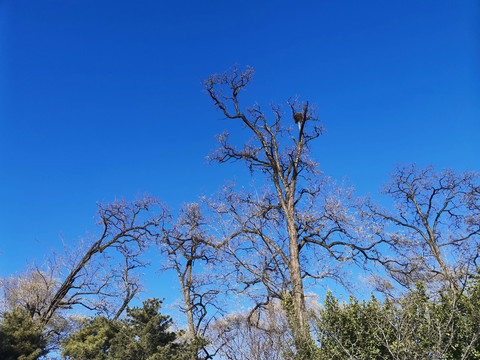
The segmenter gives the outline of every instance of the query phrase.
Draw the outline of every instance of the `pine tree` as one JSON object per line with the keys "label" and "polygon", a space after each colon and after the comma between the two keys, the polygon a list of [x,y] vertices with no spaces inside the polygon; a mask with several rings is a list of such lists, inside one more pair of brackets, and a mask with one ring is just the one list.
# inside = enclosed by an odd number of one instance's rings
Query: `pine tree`
{"label": "pine tree", "polygon": [[185,358],[189,349],[188,344],[177,340],[180,334],[169,330],[172,324],[171,317],[160,314],[161,301],[157,299],[151,299],[144,301],[142,307],[127,308],[127,318],[119,320],[113,320],[100,316],[92,318],[86,320],[82,328],[68,337],[62,344],[64,357],[78,360],[88,359],[97,360],[172,360]]}
{"label": "pine tree", "polygon": [[17,308],[12,311],[3,313],[0,325],[0,359],[7,360],[36,360],[47,353],[46,347],[47,342],[44,336],[42,327],[24,310],[20,308]]}

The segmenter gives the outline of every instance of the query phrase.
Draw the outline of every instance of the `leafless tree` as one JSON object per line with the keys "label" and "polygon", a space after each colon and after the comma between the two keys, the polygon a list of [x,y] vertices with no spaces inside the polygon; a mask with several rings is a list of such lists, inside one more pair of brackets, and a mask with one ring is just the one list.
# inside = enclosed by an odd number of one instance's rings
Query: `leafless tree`
{"label": "leafless tree", "polygon": [[[311,143],[321,135],[323,130],[309,102],[302,103],[295,99],[288,100],[286,114],[277,104],[270,107],[271,117],[257,104],[245,110],[239,106],[239,94],[252,81],[253,71],[250,67],[243,71],[235,66],[231,71],[213,75],[204,82],[205,88],[216,106],[226,118],[239,121],[252,135],[251,139],[238,147],[231,144],[227,131],[218,137],[219,147],[209,158],[213,161],[224,163],[234,161],[243,161],[252,173],[263,175],[262,190],[257,194],[227,188],[222,199],[217,199],[212,206],[227,219],[229,232],[223,245],[236,257],[237,268],[242,270],[239,275],[244,286],[250,289],[255,285],[267,288],[266,303],[271,296],[282,297],[282,292],[289,291],[293,296],[299,336],[308,335],[308,328],[305,303],[304,278],[321,278],[334,275],[330,268],[332,258],[342,261],[353,258],[360,253],[366,254],[373,248],[372,244],[351,241],[348,228],[354,228],[354,220],[349,211],[352,193],[339,191],[329,192],[333,188],[327,177],[321,176],[317,165],[309,156]],[[317,264],[316,272],[307,265]]]}
{"label": "leafless tree", "polygon": [[[147,265],[141,256],[145,248],[156,241],[159,226],[164,217],[164,211],[158,200],[148,197],[134,202],[118,201],[105,205],[99,205],[98,222],[103,229],[97,240],[80,242],[73,248],[67,247],[64,255],[56,253],[41,265],[32,265],[26,273],[1,280],[5,299],[10,307],[21,306],[28,310],[32,317],[38,318],[44,325],[55,330],[60,313],[75,307],[82,307],[91,311],[110,314],[114,317],[118,317],[139,289],[140,283],[133,270]],[[155,211],[150,211],[155,207],[161,210],[154,215]]]}
{"label": "leafless tree", "polygon": [[201,206],[196,203],[188,203],[181,207],[175,221],[171,221],[163,227],[162,237],[158,239],[160,251],[166,256],[166,262],[162,270],[173,269],[177,274],[183,296],[183,305],[180,310],[186,314],[188,327],[187,335],[194,345],[199,348],[194,360],[200,352],[202,358],[212,358],[205,345],[205,333],[208,326],[221,310],[217,303],[217,297],[221,290],[222,279],[218,270],[214,266],[219,266],[213,236],[208,232],[209,222],[202,212]]}
{"label": "leafless tree", "polygon": [[478,193],[477,174],[470,172],[456,173],[452,170],[437,172],[431,167],[421,169],[414,165],[398,167],[392,176],[392,180],[384,189],[383,193],[393,198],[394,210],[389,211],[371,201],[367,202],[364,219],[370,222],[370,228],[375,236],[390,245],[388,252],[392,256],[384,256],[382,262],[395,280],[404,286],[411,286],[417,281],[447,285],[454,290],[461,291],[467,279],[477,271],[480,247],[480,200]]}
{"label": "leafless tree", "polygon": [[218,350],[217,354],[221,359],[232,360],[245,360],[256,359],[260,360],[281,359],[286,348],[292,341],[289,337],[290,335],[286,318],[279,302],[271,302],[262,309],[258,309],[252,314],[251,312],[231,314],[215,322],[209,329],[210,337],[213,346]]}

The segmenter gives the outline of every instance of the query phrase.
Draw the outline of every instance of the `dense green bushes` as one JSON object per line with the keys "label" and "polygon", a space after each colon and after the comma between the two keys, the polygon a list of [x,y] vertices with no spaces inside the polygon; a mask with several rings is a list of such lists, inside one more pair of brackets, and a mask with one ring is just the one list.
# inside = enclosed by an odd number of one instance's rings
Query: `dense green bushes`
{"label": "dense green bushes", "polygon": [[439,294],[429,294],[421,283],[397,301],[387,299],[382,302],[373,296],[369,301],[360,301],[353,297],[347,302],[342,303],[330,293],[326,297],[323,308],[316,319],[316,332],[319,350],[319,359],[386,359],[390,360],[403,359],[407,360],[422,359],[480,359],[480,283],[477,279],[460,294],[447,289]]}

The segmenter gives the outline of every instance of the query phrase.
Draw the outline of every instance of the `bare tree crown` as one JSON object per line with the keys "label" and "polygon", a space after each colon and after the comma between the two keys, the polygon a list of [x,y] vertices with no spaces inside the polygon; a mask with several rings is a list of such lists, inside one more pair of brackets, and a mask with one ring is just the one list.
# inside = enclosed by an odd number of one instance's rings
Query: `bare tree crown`
{"label": "bare tree crown", "polygon": [[432,167],[420,168],[415,165],[399,166],[392,176],[391,182],[384,187],[383,193],[390,196],[394,203],[394,211],[389,211],[369,202],[367,214],[373,221],[375,232],[382,240],[391,245],[399,257],[388,260],[384,263],[398,281],[404,285],[410,285],[417,281],[425,281],[434,278],[448,283],[455,288],[460,289],[467,278],[475,273],[478,265],[480,238],[480,203],[477,190],[478,175],[473,172],[457,173],[449,169],[437,172]]}
{"label": "bare tree crown", "polygon": [[[217,138],[220,144],[219,149],[211,155],[210,159],[221,163],[233,160],[244,160],[251,170],[259,169],[274,176],[279,175],[287,182],[301,173],[315,172],[318,165],[307,157],[310,142],[322,134],[323,128],[316,117],[315,110],[308,102],[303,103],[294,98],[287,101],[291,122],[287,122],[283,120],[286,115],[280,105],[270,105],[270,115],[257,103],[251,108],[242,108],[239,103],[239,96],[242,90],[252,81],[253,70],[250,66],[243,70],[236,66],[234,68],[221,74],[214,74],[204,81],[205,88],[217,107],[228,119],[240,119],[244,125],[253,132],[253,140],[244,144],[243,148],[237,148],[229,144],[229,134],[225,132]],[[294,145],[285,145],[280,141],[285,138],[293,140]],[[295,134],[292,125],[298,124],[298,129]]]}

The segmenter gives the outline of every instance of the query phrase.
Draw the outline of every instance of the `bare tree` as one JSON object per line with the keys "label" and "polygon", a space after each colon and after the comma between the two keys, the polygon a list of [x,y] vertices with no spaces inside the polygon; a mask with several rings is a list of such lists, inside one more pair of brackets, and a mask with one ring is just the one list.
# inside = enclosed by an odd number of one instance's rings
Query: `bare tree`
{"label": "bare tree", "polygon": [[[210,76],[203,84],[216,106],[226,118],[240,121],[253,137],[240,147],[232,146],[227,131],[218,137],[219,147],[209,158],[213,161],[224,163],[234,161],[243,161],[252,173],[261,173],[264,177],[265,189],[258,195],[227,189],[224,198],[214,204],[215,209],[229,218],[230,231],[223,245],[232,249],[231,253],[237,255],[237,265],[244,270],[242,282],[247,288],[263,284],[268,291],[267,300],[272,296],[282,297],[281,292],[289,291],[293,296],[298,334],[305,337],[308,333],[308,328],[305,303],[304,278],[322,278],[333,274],[329,268],[331,257],[342,261],[353,258],[359,253],[365,254],[373,248],[372,244],[353,243],[346,228],[353,227],[353,219],[348,212],[351,195],[348,191],[329,193],[328,178],[320,176],[317,164],[309,158],[310,144],[321,135],[323,130],[309,102],[302,103],[293,98],[287,102],[287,114],[277,105],[271,105],[271,121],[259,104],[250,109],[243,110],[239,104],[239,93],[252,81],[253,71],[250,67],[243,71],[235,66],[231,71]],[[319,274],[312,271],[306,264],[319,263]],[[257,262],[249,260],[248,256],[256,258]],[[242,253],[247,256],[240,259]]]}
{"label": "bare tree", "polygon": [[449,170],[437,172],[431,167],[421,169],[414,165],[398,167],[392,176],[392,180],[384,189],[383,193],[391,197],[394,204],[394,211],[388,211],[371,201],[367,203],[364,219],[370,221],[370,227],[375,235],[389,245],[395,256],[384,256],[382,262],[395,280],[404,286],[411,286],[417,281],[447,285],[460,293],[467,279],[477,271],[480,245],[480,200],[478,193],[477,175],[471,172],[459,173]]}
{"label": "bare tree", "polygon": [[196,360],[201,352],[201,358],[212,358],[205,345],[205,333],[208,326],[220,310],[216,303],[217,297],[221,290],[221,281],[218,270],[213,268],[217,263],[215,244],[212,236],[208,231],[209,224],[201,209],[200,205],[196,203],[188,203],[183,206],[178,213],[177,220],[170,225],[166,224],[163,230],[163,234],[159,241],[159,247],[162,253],[166,255],[167,261],[162,270],[173,269],[177,274],[183,296],[183,305],[180,310],[186,314],[188,327],[187,335],[197,349],[192,356]]}
{"label": "bare tree", "polygon": [[142,253],[144,249],[141,247],[133,249],[127,244],[120,247],[119,249],[123,256],[123,262],[117,266],[112,274],[117,278],[114,282],[116,287],[119,291],[118,298],[123,299],[114,316],[114,320],[117,320],[125,310],[131,301],[142,289],[139,274],[135,273],[135,269],[144,267],[147,265],[145,261],[141,260]]}
{"label": "bare tree", "polygon": [[[139,289],[139,279],[133,270],[146,265],[141,256],[145,248],[156,240],[158,233],[158,227],[164,216],[163,210],[157,200],[148,197],[131,203],[120,201],[105,205],[99,205],[98,218],[103,230],[97,240],[78,243],[75,249],[67,248],[64,255],[56,253],[42,265],[33,265],[27,273],[1,280],[5,298],[11,307],[21,306],[28,310],[32,317],[36,317],[46,326],[55,329],[56,315],[74,307],[82,307],[91,311],[111,314],[118,317]],[[158,207],[161,211],[153,216],[152,207]],[[119,299],[121,304],[114,305]]]}
{"label": "bare tree", "polygon": [[263,360],[278,359],[283,358],[286,348],[293,341],[289,337],[290,335],[287,322],[279,302],[270,302],[263,310],[258,309],[252,314],[252,312],[231,314],[213,323],[209,330],[210,338],[214,347],[218,349],[217,354],[220,358],[228,360],[247,360],[254,359]]}
{"label": "bare tree", "polygon": [[54,295],[57,284],[56,280],[51,272],[51,268],[49,272],[39,270],[36,266],[29,265],[27,269],[19,275],[6,278],[0,279],[0,284],[3,292],[2,297],[4,302],[2,311],[5,311],[19,307],[24,308],[32,318],[40,316],[48,307],[49,301]]}

